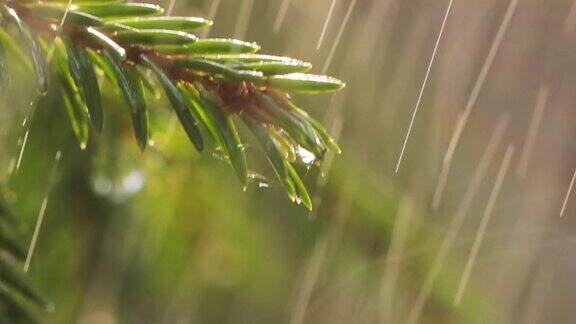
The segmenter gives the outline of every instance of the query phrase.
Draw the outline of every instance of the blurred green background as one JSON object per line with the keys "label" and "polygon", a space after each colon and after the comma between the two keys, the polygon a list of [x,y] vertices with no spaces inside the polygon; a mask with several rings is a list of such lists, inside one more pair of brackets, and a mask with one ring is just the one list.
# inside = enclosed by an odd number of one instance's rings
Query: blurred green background
{"label": "blurred green background", "polygon": [[[215,19],[215,25],[201,36],[232,37],[258,42],[266,53],[292,56],[315,63],[314,72],[331,74],[347,82],[347,88],[334,95],[295,97],[295,101],[328,126],[343,148],[342,156],[329,157],[319,170],[302,170],[316,203],[313,213],[290,202],[275,182],[257,146],[246,143],[255,179],[245,191],[216,151],[198,155],[182,131],[171,123],[170,111],[163,99],[151,98],[154,146],[142,155],[134,142],[127,108],[110,88],[105,99],[105,129],[103,135],[92,138],[87,151],[79,150],[59,99],[48,96],[39,100],[19,170],[9,174],[19,152],[18,140],[25,131],[21,126],[35,93],[29,86],[31,76],[21,75],[0,105],[0,173],[7,197],[16,214],[23,218],[22,242],[29,242],[44,196],[50,198],[29,273],[32,281],[57,305],[45,318],[47,323],[402,323],[416,319],[422,323],[572,323],[575,294],[574,203],[569,198],[563,218],[558,217],[576,160],[572,143],[576,77],[576,5],[570,0],[486,0],[454,1],[399,173],[394,169],[449,0],[336,0],[321,46],[317,49],[333,0],[175,0],[172,15],[201,15]],[[453,301],[507,149],[515,151],[460,304]],[[431,206],[452,132],[476,86],[479,91],[448,174],[444,195],[436,209]],[[426,282],[449,235],[456,235],[430,284]],[[469,189],[481,157],[491,157],[476,188]],[[493,156],[483,155],[500,120],[502,138],[493,142]],[[53,185],[49,181],[55,153],[63,152]],[[456,215],[464,216],[461,231],[450,231],[450,224]],[[478,89],[478,78],[485,71],[485,80]],[[500,29],[501,44],[493,45]]]}

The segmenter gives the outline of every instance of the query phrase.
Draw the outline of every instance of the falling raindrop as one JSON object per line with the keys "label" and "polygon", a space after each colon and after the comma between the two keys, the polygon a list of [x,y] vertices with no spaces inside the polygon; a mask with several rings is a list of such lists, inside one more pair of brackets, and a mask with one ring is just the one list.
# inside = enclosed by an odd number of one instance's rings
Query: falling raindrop
{"label": "falling raindrop", "polygon": [[458,305],[462,298],[470,276],[487,228],[489,221],[491,217],[498,197],[509,167],[514,151],[514,145],[509,145],[505,154],[505,156],[502,162],[491,193],[486,207],[472,248],[469,254],[468,260],[461,278],[454,301],[454,305]]}
{"label": "falling raindrop", "polygon": [[352,0],[349,6],[341,26],[339,30],[335,40],[332,46],[323,68],[321,74],[326,74],[336,52],[338,46],[341,40],[343,34],[348,24],[350,18],[355,6],[357,0]]}
{"label": "falling raindrop", "polygon": [[466,125],[478,98],[487,76],[493,64],[495,58],[511,21],[516,11],[518,0],[511,0],[497,32],[488,54],[485,60],[463,112],[459,116],[442,163],[440,175],[433,195],[432,208],[438,209],[443,194],[454,155],[460,140],[463,131]]}
{"label": "falling raindrop", "polygon": [[[221,0],[213,0],[208,11],[208,13],[206,17],[210,20],[214,20],[215,17],[220,5]],[[201,34],[201,37],[204,38],[208,37],[210,32],[211,27],[209,26],[204,29]]]}
{"label": "falling raindrop", "polygon": [[539,127],[542,121],[547,103],[549,94],[549,90],[546,85],[542,85],[539,90],[536,102],[536,106],[533,113],[527,135],[524,144],[520,158],[519,165],[517,171],[519,176],[523,178],[527,175],[529,160],[532,154],[536,140],[537,135]]}
{"label": "falling raindrop", "polygon": [[[37,98],[30,100],[30,110],[28,114],[24,119],[22,125],[24,132],[24,136],[18,140],[20,148],[16,161],[15,168],[9,168],[10,174],[14,172],[18,172],[20,168],[22,160],[28,141],[30,130],[30,125],[34,115],[35,110],[37,103]],[[73,0],[69,0],[59,25],[59,29],[61,29],[65,22],[72,4]],[[47,54],[45,61],[47,66],[49,64],[53,56],[55,48],[55,42],[53,42]],[[40,93],[41,97],[47,93]],[[81,145],[81,149],[85,149],[85,143],[83,148]]]}
{"label": "falling raindrop", "polygon": [[423,95],[426,88],[427,82],[440,44],[446,24],[446,23],[451,11],[453,0],[450,0],[436,41],[427,69],[418,97],[409,125],[402,147],[398,160],[395,171],[397,174],[401,165],[407,144],[410,137],[416,116],[418,112]]}
{"label": "falling raindrop", "polygon": [[[331,249],[339,243],[351,215],[350,211],[353,205],[354,199],[354,193],[358,190],[356,182],[351,182],[350,184],[343,186],[342,192],[337,202],[337,206],[334,219],[331,219],[328,229],[315,243],[310,256],[304,265],[301,282],[296,288],[294,304],[290,321],[291,324],[301,324],[306,322],[306,316],[309,310],[312,299],[312,295],[316,292],[319,281],[326,266],[327,258],[333,253]],[[302,203],[301,198],[295,198],[298,204]]]}
{"label": "falling raindrop", "polygon": [[569,8],[568,14],[564,22],[564,33],[568,34],[572,33],[576,26],[576,1],[574,1],[570,9]]}
{"label": "falling raindrop", "polygon": [[564,199],[560,213],[560,217],[563,217],[570,197],[573,190],[573,188],[576,178],[576,170],[575,170],[571,179],[570,184]]}
{"label": "falling raindrop", "polygon": [[254,0],[243,0],[238,10],[238,16],[234,30],[234,37],[240,39],[245,38],[253,8],[254,4]]}
{"label": "falling raindrop", "polygon": [[277,33],[281,28],[285,19],[286,14],[290,4],[290,0],[283,0],[280,6],[278,14],[274,23],[273,29],[274,33]]}
{"label": "falling raindrop", "polygon": [[172,14],[175,4],[176,0],[170,0],[169,4],[168,5],[167,9],[165,13],[166,16],[170,16]]}
{"label": "falling raindrop", "polygon": [[[67,17],[72,5],[73,0],[69,0],[67,4],[66,8],[60,21],[58,28],[60,31],[63,27]],[[46,60],[45,58],[46,65],[49,65],[53,57],[55,49],[56,49],[56,42],[52,42],[52,44],[49,49],[47,53]]]}
{"label": "falling raindrop", "polygon": [[25,134],[23,138],[20,142],[20,149],[16,164],[16,171],[19,171],[23,156],[28,140],[30,130],[28,129],[26,129]]}
{"label": "falling raindrop", "polygon": [[41,205],[32,237],[30,243],[25,261],[24,268],[24,272],[27,272],[30,266],[31,261],[37,242],[41,227],[42,226],[44,217],[49,200],[49,197],[53,187],[55,181],[59,163],[63,154],[58,150],[55,155],[54,162],[52,169],[49,176],[47,188],[46,193],[42,201]]}
{"label": "falling raindrop", "polygon": [[437,279],[441,272],[449,252],[452,248],[463,225],[470,208],[484,178],[490,164],[502,139],[508,124],[508,116],[504,115],[498,123],[486,147],[474,172],[471,180],[460,202],[460,204],[454,217],[450,223],[434,259],[410,311],[407,323],[411,324],[415,324],[419,322],[423,311],[430,297]]}
{"label": "falling raindrop", "polygon": [[30,131],[30,124],[34,114],[36,102],[36,100],[32,99],[29,104],[29,110],[23,121],[21,125],[22,127],[23,135],[17,139],[17,147],[19,148],[17,154],[13,158],[10,163],[9,170],[10,175],[19,170],[22,160],[27,144]]}
{"label": "falling raindrop", "polygon": [[320,37],[318,41],[316,49],[319,50],[322,45],[327,29],[328,26],[332,18],[333,13],[337,0],[332,0],[332,2],[326,18],[324,23]]}
{"label": "falling raindrop", "polygon": [[382,324],[392,322],[394,314],[394,300],[396,288],[401,271],[401,263],[393,261],[400,259],[405,252],[406,246],[408,240],[409,226],[412,220],[414,205],[413,200],[411,196],[407,195],[401,199],[393,228],[391,240],[387,251],[385,264],[380,285],[380,292],[379,296],[381,309],[380,316]]}
{"label": "falling raindrop", "polygon": [[8,166],[8,175],[10,175],[14,172],[16,163],[16,158],[14,157],[10,159]]}

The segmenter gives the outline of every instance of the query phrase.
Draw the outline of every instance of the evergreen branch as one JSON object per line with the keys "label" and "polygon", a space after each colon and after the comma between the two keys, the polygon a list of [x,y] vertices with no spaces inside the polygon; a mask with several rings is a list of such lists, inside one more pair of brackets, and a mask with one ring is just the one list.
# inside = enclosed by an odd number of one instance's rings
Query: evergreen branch
{"label": "evergreen branch", "polygon": [[[115,0],[77,1],[69,7],[65,0],[33,1],[0,0],[0,31],[4,37],[0,38],[0,66],[3,84],[8,82],[5,50],[13,47],[11,37],[2,30],[9,22],[16,26],[31,58],[40,93],[45,93],[47,86],[47,71],[57,76],[56,90],[60,92],[69,113],[70,122],[81,147],[85,148],[89,143],[90,129],[101,132],[104,120],[97,70],[117,89],[130,107],[134,132],[138,146],[144,151],[149,142],[150,130],[144,88],[159,91],[142,76],[142,70],[150,70],[158,81],[188,137],[199,152],[205,148],[203,134],[207,134],[226,155],[244,186],[248,183],[248,172],[244,147],[232,116],[239,114],[262,145],[280,182],[291,199],[312,208],[308,193],[292,164],[321,161],[328,150],[341,151],[322,125],[293,104],[289,93],[317,93],[337,91],[345,85],[332,77],[307,74],[311,67],[309,63],[287,57],[257,54],[260,48],[257,44],[233,39],[200,39],[190,32],[211,25],[212,21],[196,17],[161,17],[163,9],[156,5],[141,3],[127,3]],[[46,66],[42,48],[47,52],[52,42],[55,50],[54,59]],[[308,158],[293,153],[307,152]]]}

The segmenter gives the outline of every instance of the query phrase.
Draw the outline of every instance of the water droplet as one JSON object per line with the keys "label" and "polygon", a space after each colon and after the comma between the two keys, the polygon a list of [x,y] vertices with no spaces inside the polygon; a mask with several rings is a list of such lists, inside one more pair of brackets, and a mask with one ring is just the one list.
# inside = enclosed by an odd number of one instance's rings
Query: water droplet
{"label": "water droplet", "polygon": [[212,152],[212,156],[217,159],[221,161],[228,162],[229,162],[229,160],[227,156],[222,150],[220,147],[218,147]]}
{"label": "water droplet", "polygon": [[297,204],[300,205],[302,204],[302,199],[300,197],[296,196],[293,201]]}
{"label": "water droplet", "polygon": [[299,157],[302,162],[309,165],[314,163],[316,160],[316,156],[311,152],[299,146],[297,149],[297,153]]}

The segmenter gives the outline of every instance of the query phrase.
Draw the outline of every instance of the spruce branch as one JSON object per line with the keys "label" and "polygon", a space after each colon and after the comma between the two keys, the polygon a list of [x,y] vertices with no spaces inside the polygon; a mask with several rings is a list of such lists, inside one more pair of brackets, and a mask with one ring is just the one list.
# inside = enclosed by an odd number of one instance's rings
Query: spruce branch
{"label": "spruce branch", "polygon": [[[150,140],[149,116],[145,98],[146,87],[159,91],[143,77],[142,70],[150,71],[164,92],[187,136],[199,152],[205,148],[203,134],[207,134],[226,156],[244,186],[248,184],[248,170],[243,143],[232,116],[238,115],[262,146],[279,180],[292,200],[312,208],[308,193],[292,164],[320,162],[328,150],[341,151],[322,125],[293,103],[290,93],[320,93],[337,91],[345,85],[333,77],[308,74],[312,64],[287,57],[257,54],[261,47],[254,43],[231,39],[200,39],[190,32],[211,25],[211,21],[197,17],[162,17],[163,9],[157,5],[142,3],[127,3],[115,0],[75,1],[69,8],[67,0],[34,1],[0,0],[0,32],[5,37],[0,37],[0,81],[7,79],[5,50],[17,47],[12,38],[17,36],[5,33],[6,24],[13,24],[17,29],[31,60],[40,95],[48,90],[48,75],[55,75],[57,82],[55,91],[59,91],[67,108],[72,128],[82,148],[88,145],[91,128],[97,133],[103,130],[104,117],[99,82],[100,75],[117,88],[130,108],[134,133],[140,150],[145,150]],[[45,57],[50,50],[54,50],[53,59],[47,63]],[[302,158],[302,151],[309,157]]]}

